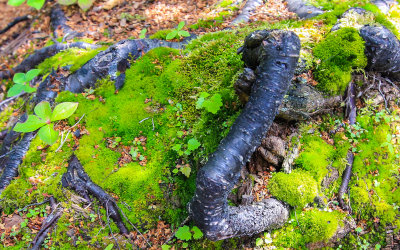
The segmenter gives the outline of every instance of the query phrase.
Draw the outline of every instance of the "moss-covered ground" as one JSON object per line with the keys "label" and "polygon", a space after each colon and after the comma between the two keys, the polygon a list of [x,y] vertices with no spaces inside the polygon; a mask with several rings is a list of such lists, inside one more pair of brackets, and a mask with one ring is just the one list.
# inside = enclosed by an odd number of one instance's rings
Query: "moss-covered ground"
{"label": "moss-covered ground", "polygon": [[[186,205],[195,190],[196,173],[226,134],[242,107],[233,89],[233,83],[243,68],[241,57],[236,52],[250,31],[267,28],[289,29],[297,33],[302,41],[301,57],[307,62],[307,70],[312,70],[320,90],[329,95],[342,94],[353,72],[365,68],[364,46],[356,28],[344,28],[331,33],[330,28],[351,3],[373,10],[365,1],[340,2],[333,6],[323,1],[314,1],[332,11],[311,20],[301,21],[292,20],[271,24],[259,23],[240,28],[203,35],[192,41],[181,51],[168,48],[156,48],[130,64],[133,66],[127,70],[125,84],[121,90],[115,92],[114,83],[107,79],[99,81],[96,88],[80,94],[61,92],[55,102],[79,102],[78,111],[65,122],[59,125],[60,130],[71,127],[82,117],[80,123],[81,137],[69,134],[65,144],[55,153],[61,142],[47,148],[39,138],[34,139],[19,171],[20,175],[1,193],[0,205],[4,212],[11,215],[28,204],[45,200],[51,194],[67,209],[57,225],[57,233],[50,239],[56,249],[87,248],[86,242],[93,248],[103,248],[113,242],[105,225],[107,221],[104,211],[95,204],[82,212],[77,212],[72,192],[62,188],[60,182],[71,155],[75,154],[92,180],[116,198],[117,203],[129,220],[144,232],[154,227],[161,219],[176,228],[187,216]],[[343,116],[325,117],[320,121],[300,125],[299,139],[301,151],[291,174],[280,172],[273,175],[269,185],[271,194],[291,205],[293,209],[288,223],[282,228],[270,232],[270,240],[265,239],[261,245],[283,248],[306,248],[307,244],[328,241],[340,227],[344,226],[343,220],[357,220],[357,228],[340,244],[350,248],[360,246],[365,240],[373,246],[384,245],[385,227],[391,225],[400,226],[398,206],[400,202],[397,137],[399,125],[398,111],[389,114],[368,105],[358,113],[357,126],[346,126],[334,135],[325,136],[342,122]],[[71,71],[76,70],[99,51],[71,49],[54,56],[38,66],[45,76],[53,68],[68,66]],[[351,217],[338,209],[332,209],[346,163],[347,150],[353,150],[355,158],[349,194],[344,200],[351,205],[353,212]],[[192,248],[236,248],[239,240],[234,239],[213,243],[203,239],[190,241]],[[14,229],[15,235],[10,238],[16,248],[26,246],[32,239],[32,231],[20,226]],[[374,17],[372,21],[389,25],[392,30],[397,32],[391,22],[400,16],[393,11],[390,20],[373,8]],[[0,115],[0,126],[6,127],[7,118],[19,108],[21,104],[9,108]],[[340,177],[327,186],[323,186],[324,179],[332,174],[334,168]],[[167,30],[153,35],[158,38],[165,38]],[[315,203],[314,196],[319,196],[323,202]],[[112,231],[117,232],[116,226],[111,222]],[[33,214],[33,218],[41,218],[41,214]],[[206,25],[207,19],[197,24]],[[359,230],[370,233],[361,235]],[[175,245],[182,248],[182,241]],[[79,231],[71,236],[71,230]],[[37,207],[45,209],[45,204]]]}

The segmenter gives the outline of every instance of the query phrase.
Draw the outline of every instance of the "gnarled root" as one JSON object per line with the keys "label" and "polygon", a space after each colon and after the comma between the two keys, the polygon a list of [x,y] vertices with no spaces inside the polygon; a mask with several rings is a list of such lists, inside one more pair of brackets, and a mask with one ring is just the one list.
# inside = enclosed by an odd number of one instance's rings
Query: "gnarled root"
{"label": "gnarled root", "polygon": [[228,206],[227,198],[231,190],[239,178],[241,169],[250,158],[255,149],[261,144],[261,140],[268,130],[278,110],[280,104],[289,86],[299,56],[300,42],[298,38],[293,32],[274,30],[255,31],[246,38],[243,50],[243,59],[248,67],[256,68],[256,82],[252,89],[250,98],[242,112],[233,125],[227,137],[222,140],[216,152],[211,155],[208,162],[198,173],[195,195],[189,205],[189,211],[197,226],[199,226],[208,238],[214,241],[232,237],[251,235],[265,230],[282,226],[288,218],[289,211],[287,207],[278,200],[272,199],[251,205],[236,208]]}
{"label": "gnarled root", "polygon": [[81,164],[75,155],[70,160],[67,172],[62,176],[62,186],[71,188],[79,194],[85,197],[88,197],[88,195],[92,195],[97,198],[107,211],[107,215],[115,222],[121,233],[126,234],[130,233],[124,224],[118,210],[116,203],[113,198],[102,189],[102,188],[95,184],[85,172]]}

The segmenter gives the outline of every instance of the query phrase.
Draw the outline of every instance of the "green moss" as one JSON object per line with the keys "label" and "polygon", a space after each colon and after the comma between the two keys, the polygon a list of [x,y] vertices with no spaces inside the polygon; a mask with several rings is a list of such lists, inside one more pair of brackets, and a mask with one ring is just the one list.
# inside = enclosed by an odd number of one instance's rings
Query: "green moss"
{"label": "green moss", "polygon": [[271,194],[281,200],[286,202],[292,206],[299,207],[303,207],[307,204],[313,201],[313,199],[318,195],[318,189],[317,184],[313,178],[306,172],[299,170],[295,170],[290,174],[286,174],[281,172],[274,175],[271,179],[268,187]]}
{"label": "green moss", "polygon": [[312,209],[302,213],[299,217],[299,226],[303,231],[306,242],[312,242],[328,241],[334,234],[337,230],[339,225],[337,213],[321,211],[316,209]]}
{"label": "green moss", "polygon": [[375,22],[380,24],[384,26],[390,30],[395,36],[399,37],[399,33],[395,25],[390,21],[388,19],[385,14],[381,12],[377,6],[373,4],[365,4],[367,5],[361,7],[365,9],[366,10],[371,11],[375,16]]}
{"label": "green moss", "polygon": [[330,95],[343,94],[345,89],[351,78],[351,73],[353,69],[363,69],[367,64],[367,59],[364,53],[364,42],[355,28],[343,28],[328,35],[327,38],[316,46],[313,51],[314,55],[319,62],[314,73],[314,75],[318,83],[317,87],[321,90]]}
{"label": "green moss", "polygon": [[47,59],[37,66],[38,69],[40,69],[42,74],[48,72],[49,72],[53,69],[57,69],[58,67],[71,66],[70,71],[73,72],[80,68],[84,64],[91,59],[101,51],[106,48],[102,47],[94,50],[89,49],[71,48],[60,52],[53,56]]}
{"label": "green moss", "polygon": [[155,33],[150,36],[150,39],[157,39],[166,40],[166,37],[169,33],[173,31],[173,29],[166,29],[164,30],[159,30]]}

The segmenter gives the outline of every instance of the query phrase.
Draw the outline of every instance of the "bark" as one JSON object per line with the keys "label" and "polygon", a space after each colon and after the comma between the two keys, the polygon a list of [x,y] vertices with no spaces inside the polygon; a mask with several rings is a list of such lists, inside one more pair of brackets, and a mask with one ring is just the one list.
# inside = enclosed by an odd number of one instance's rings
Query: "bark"
{"label": "bark", "polygon": [[235,25],[241,23],[247,23],[249,20],[251,13],[255,11],[257,7],[263,5],[263,1],[261,0],[247,0],[241,12],[231,23],[231,25]]}
{"label": "bark", "polygon": [[50,23],[53,29],[54,33],[54,37],[56,38],[58,37],[57,32],[57,30],[61,30],[64,34],[69,34],[69,38],[77,37],[78,36],[82,36],[83,34],[75,31],[69,26],[65,23],[68,21],[63,12],[58,4],[55,4],[51,10],[50,15]]}
{"label": "bark", "polygon": [[287,6],[289,10],[290,11],[296,13],[300,18],[305,19],[311,18],[319,15],[323,13],[324,13],[324,11],[316,7],[311,5],[307,5],[303,0],[286,0]]}
{"label": "bark", "polygon": [[117,77],[118,68],[129,68],[129,64],[128,60],[132,60],[136,59],[153,48],[162,47],[167,47],[180,49],[184,45],[181,43],[168,42],[160,40],[142,39],[135,40],[123,40],[111,46],[106,50],[101,52],[75,72],[69,76],[64,80],[65,84],[65,90],[77,93],[83,92],[86,88],[95,88],[95,84],[97,80],[110,76],[112,80],[117,80],[117,89],[122,87],[125,77],[125,73],[122,73]]}
{"label": "bark", "polygon": [[32,242],[33,246],[29,249],[31,250],[37,250],[41,249],[41,247],[48,235],[53,229],[62,215],[63,213],[63,208],[58,206],[55,202],[54,198],[50,196],[50,204],[52,211],[50,215],[46,217],[47,218],[43,221],[41,229],[39,231]]}
{"label": "bark", "polygon": [[396,36],[389,30],[385,26],[365,25],[360,30],[360,36],[364,39],[366,48],[365,53],[368,59],[368,63],[367,70],[369,70],[382,73],[382,75],[386,75],[396,81],[400,81],[400,43]]}
{"label": "bark", "polygon": [[[346,157],[347,162],[346,167],[343,173],[342,177],[342,181],[341,185],[339,189],[338,196],[339,205],[344,209],[348,209],[342,198],[342,197],[347,191],[348,185],[351,178],[352,169],[354,158],[354,154],[351,149],[349,149],[347,155],[347,159]],[[355,87],[353,82],[352,80],[349,84],[347,91],[346,113],[346,117],[347,117],[349,121],[349,125],[354,125],[356,121],[356,107],[355,96],[356,98]]]}
{"label": "bark", "polygon": [[62,176],[62,186],[71,188],[79,194],[85,197],[88,197],[88,195],[92,195],[97,198],[102,205],[106,210],[109,217],[115,222],[121,233],[126,234],[130,233],[125,226],[119,213],[116,203],[112,197],[108,194],[100,187],[94,183],[86,173],[83,168],[76,156],[72,156],[71,160],[70,160],[67,172]]}
{"label": "bark", "polygon": [[25,15],[25,16],[16,17],[13,21],[8,24],[4,29],[0,30],[0,34],[2,34],[6,32],[17,24],[24,21],[30,20],[33,18],[29,15]]}
{"label": "bark", "polygon": [[35,53],[31,55],[23,61],[17,66],[11,70],[3,71],[0,72],[0,80],[5,79],[11,78],[15,73],[22,72],[26,72],[34,68],[39,64],[49,57],[53,56],[59,52],[73,47],[85,49],[94,49],[102,46],[87,43],[83,42],[75,42],[67,44],[60,43],[54,44],[35,51]]}
{"label": "bark", "polygon": [[222,140],[217,150],[210,157],[206,165],[198,171],[197,179],[196,192],[188,207],[189,211],[197,226],[205,233],[206,237],[213,241],[233,237],[251,235],[265,230],[282,226],[288,218],[288,208],[278,200],[270,199],[248,206],[230,207],[227,202],[227,197],[240,176],[241,169],[250,158],[255,149],[261,144],[261,140],[268,130],[278,110],[280,104],[289,86],[299,56],[300,42],[298,38],[293,32],[274,30],[255,31],[246,38],[243,50],[243,59],[248,68],[256,68],[256,75],[257,79],[248,102],[235,122],[226,138]]}

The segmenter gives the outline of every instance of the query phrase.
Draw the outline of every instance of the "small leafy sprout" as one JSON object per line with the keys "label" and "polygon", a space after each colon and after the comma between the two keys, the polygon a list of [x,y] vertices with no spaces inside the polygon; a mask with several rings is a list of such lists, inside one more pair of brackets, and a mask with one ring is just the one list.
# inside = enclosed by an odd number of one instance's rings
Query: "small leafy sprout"
{"label": "small leafy sprout", "polygon": [[[40,10],[44,4],[45,2],[45,0],[27,0],[27,5],[36,9],[36,10]],[[8,0],[8,5],[15,6],[19,6],[25,2],[25,0]]]}
{"label": "small leafy sprout", "polygon": [[203,234],[199,228],[195,226],[190,230],[189,226],[183,226],[178,229],[175,234],[176,238],[180,240],[187,241],[191,240],[192,238],[196,240],[202,238],[203,236]]}
{"label": "small leafy sprout", "polygon": [[144,39],[146,36],[147,29],[145,28],[146,29],[142,29],[139,36],[140,39]]}
{"label": "small leafy sprout", "polygon": [[183,21],[181,21],[178,25],[177,29],[172,30],[171,32],[167,34],[166,39],[166,40],[170,40],[176,38],[181,39],[181,37],[189,37],[190,35],[191,34],[187,31],[181,29],[185,26],[185,22]]}
{"label": "small leafy sprout", "polygon": [[43,101],[35,106],[34,111],[36,115],[28,115],[27,120],[23,123],[17,123],[15,127],[14,126],[14,131],[19,132],[32,132],[39,129],[38,134],[41,140],[50,145],[54,144],[58,139],[58,133],[53,128],[54,124],[52,122],[68,118],[70,116],[75,112],[78,106],[78,103],[68,102],[61,103],[56,106],[52,112],[49,102]]}
{"label": "small leafy sprout", "polygon": [[257,238],[256,241],[256,246],[259,247],[265,244],[269,244],[272,243],[272,239],[270,233],[265,232],[263,237],[261,238]]}
{"label": "small leafy sprout", "polygon": [[94,0],[57,0],[58,3],[62,5],[71,5],[77,3],[80,8],[84,11],[86,11],[91,7],[94,2]]}
{"label": "small leafy sprout", "polygon": [[207,111],[212,113],[215,114],[219,111],[222,105],[223,105],[221,95],[219,94],[215,94],[211,97],[210,98],[210,94],[206,92],[202,92],[199,97],[196,103],[196,108],[198,109],[205,108]]}
{"label": "small leafy sprout", "polygon": [[33,88],[29,86],[29,82],[33,79],[38,75],[39,75],[40,71],[39,69],[32,69],[25,74],[25,73],[16,73],[13,78],[13,82],[15,83],[8,91],[7,96],[10,97],[15,96],[19,94],[23,91],[27,93],[31,93],[36,91],[36,88]]}

